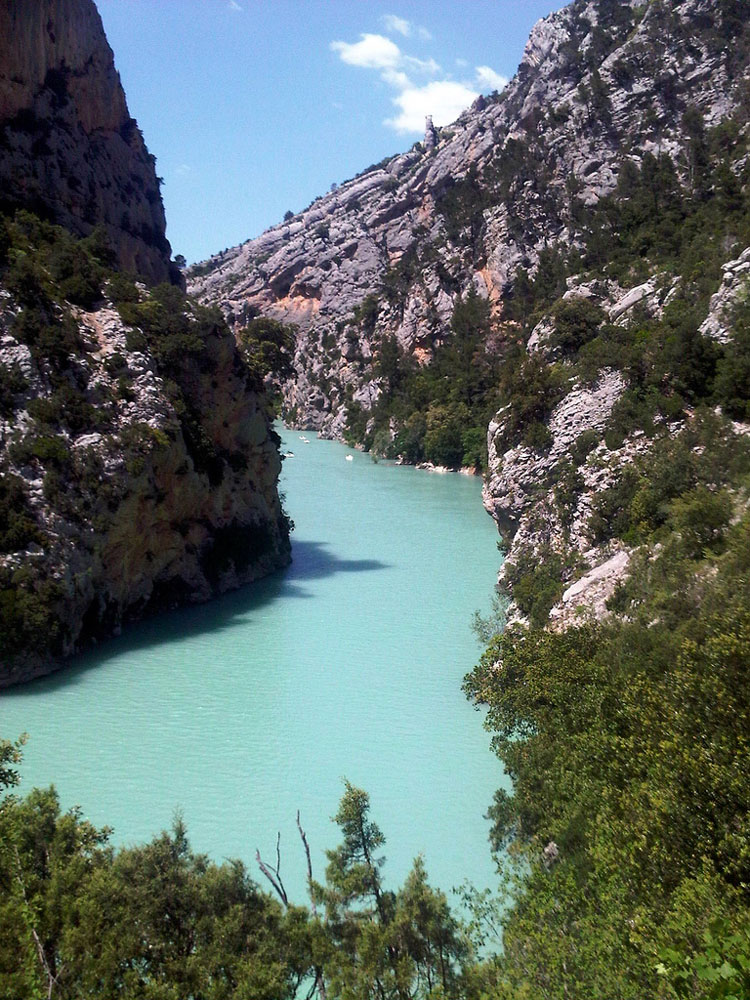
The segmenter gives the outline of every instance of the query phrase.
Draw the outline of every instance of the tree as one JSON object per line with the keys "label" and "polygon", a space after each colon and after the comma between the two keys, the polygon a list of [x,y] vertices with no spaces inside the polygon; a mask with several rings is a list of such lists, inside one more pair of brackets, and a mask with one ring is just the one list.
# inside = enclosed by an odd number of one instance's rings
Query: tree
{"label": "tree", "polygon": [[18,771],[16,767],[22,760],[22,748],[27,738],[24,733],[19,739],[14,742],[0,738],[0,791],[16,786],[20,780]]}
{"label": "tree", "polygon": [[296,328],[267,317],[256,317],[238,332],[238,340],[247,363],[256,379],[262,381],[267,378],[277,381],[282,381],[291,377],[294,373],[293,363],[296,334]]}
{"label": "tree", "polygon": [[462,990],[463,966],[468,965],[471,953],[464,929],[451,914],[444,895],[428,886],[423,860],[418,857],[403,887],[395,893],[384,889],[381,876],[384,859],[379,853],[386,841],[380,829],[369,817],[369,795],[348,782],[335,818],[344,836],[338,848],[327,851],[326,885],[313,886],[318,900],[325,908],[324,927],[327,952],[323,963],[329,1000],[417,1000],[421,998],[457,998],[465,995]]}

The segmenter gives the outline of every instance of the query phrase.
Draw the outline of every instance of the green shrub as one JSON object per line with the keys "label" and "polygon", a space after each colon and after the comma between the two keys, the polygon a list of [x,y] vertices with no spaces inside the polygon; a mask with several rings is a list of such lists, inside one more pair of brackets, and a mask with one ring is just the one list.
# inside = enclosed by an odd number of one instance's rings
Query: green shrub
{"label": "green shrub", "polygon": [[64,427],[75,434],[93,430],[104,425],[108,419],[106,411],[91,404],[83,393],[68,382],[63,382],[50,397],[39,396],[29,402],[28,411],[32,418],[43,425]]}
{"label": "green shrub", "polygon": [[265,378],[269,376],[278,381],[289,379],[294,375],[294,354],[297,331],[295,327],[267,317],[255,317],[246,326],[238,331],[237,338],[243,350],[245,360],[256,385],[261,386]]}
{"label": "green shrub", "polygon": [[732,341],[725,347],[724,356],[718,360],[714,385],[714,400],[731,418],[742,421],[750,419],[750,303],[744,301],[736,310],[733,318]]}
{"label": "green shrub", "polygon": [[716,551],[723,539],[732,513],[732,500],[726,490],[713,491],[702,485],[685,493],[673,501],[669,510],[669,523],[671,528],[678,533],[688,555],[697,559],[708,549]]}
{"label": "green shrub", "polygon": [[28,387],[28,382],[18,365],[7,366],[0,363],[0,416],[11,417],[15,412],[15,397],[25,391]]}
{"label": "green shrub", "polygon": [[583,345],[594,339],[605,317],[603,309],[583,296],[561,300],[555,307],[552,314],[555,324],[555,331],[550,342],[552,346],[559,347],[565,354],[577,353]]}
{"label": "green shrub", "polygon": [[588,456],[598,445],[601,439],[600,433],[592,428],[581,432],[571,446],[569,450],[572,463],[576,466],[582,466],[585,462]]}
{"label": "green shrub", "polygon": [[17,570],[12,572],[5,568],[0,570],[0,658],[8,658],[33,651],[43,656],[60,652],[60,643],[64,633],[59,612],[62,599],[62,591],[59,585],[49,580],[35,580],[29,570]]}
{"label": "green shrub", "polygon": [[21,466],[30,464],[34,460],[38,460],[43,466],[49,464],[62,471],[70,467],[71,455],[65,439],[57,435],[39,435],[31,433],[19,441],[14,442],[10,445],[9,454],[12,461],[17,465]]}
{"label": "green shrub", "polygon": [[131,278],[124,274],[117,272],[110,275],[107,282],[107,292],[112,302],[116,305],[127,303],[136,303],[140,301],[140,293],[134,282]]}
{"label": "green shrub", "polygon": [[81,353],[84,346],[80,336],[78,326],[72,318],[65,314],[48,317],[47,313],[35,308],[26,307],[14,319],[11,331],[18,340],[28,345],[37,363],[48,363],[55,371],[68,367],[71,358]]}
{"label": "green shrub", "polygon": [[563,577],[566,563],[561,555],[549,549],[540,552],[520,554],[514,563],[506,563],[505,581],[519,610],[530,619],[532,626],[541,627],[547,622],[550,610],[560,600],[565,588]]}
{"label": "green shrub", "polygon": [[0,474],[0,553],[11,553],[25,549],[32,542],[41,542],[44,536],[36,523],[30,510],[23,480],[8,472]]}
{"label": "green shrub", "polygon": [[101,288],[104,276],[104,269],[95,261],[82,243],[71,240],[59,241],[51,250],[48,259],[48,265],[51,276],[57,285],[62,298],[84,308],[91,309],[101,300]]}
{"label": "green shrub", "polygon": [[588,524],[588,533],[593,544],[600,544],[614,537],[624,537],[631,526],[631,505],[641,483],[641,478],[632,466],[627,466],[621,471],[618,481],[612,486],[598,494],[594,499],[593,508]]}
{"label": "green shrub", "polygon": [[111,376],[118,376],[123,374],[127,369],[127,361],[123,355],[116,351],[105,357],[103,363],[106,372]]}
{"label": "green shrub", "polygon": [[[126,349],[131,352],[145,353],[148,349],[148,344],[147,339],[141,330],[136,328],[130,328],[126,330]],[[126,315],[120,312],[124,322],[128,322]],[[133,316],[133,323],[137,318]]]}
{"label": "green shrub", "polygon": [[426,460],[438,465],[450,468],[459,468],[462,462],[464,451],[463,439],[464,425],[459,414],[446,407],[432,406],[426,414],[426,430],[424,438],[424,452]]}
{"label": "green shrub", "polygon": [[377,295],[370,294],[363,299],[361,303],[354,308],[353,314],[353,318],[364,334],[370,335],[374,332],[379,312],[379,300]]}
{"label": "green shrub", "polygon": [[546,424],[541,421],[534,421],[526,426],[523,431],[521,438],[521,442],[524,446],[540,452],[546,451],[551,446],[553,439],[551,432]]}

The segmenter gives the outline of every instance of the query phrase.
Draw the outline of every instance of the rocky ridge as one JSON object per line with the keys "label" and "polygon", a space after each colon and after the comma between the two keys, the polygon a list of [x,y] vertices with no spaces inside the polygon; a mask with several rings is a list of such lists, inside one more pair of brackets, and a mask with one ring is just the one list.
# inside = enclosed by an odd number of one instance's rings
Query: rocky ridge
{"label": "rocky ridge", "polygon": [[[701,112],[708,128],[725,118],[736,106],[741,87],[722,43],[711,35],[716,16],[715,0],[688,0],[672,5],[637,0],[616,4],[579,0],[536,24],[516,76],[501,95],[480,99],[450,127],[439,130],[436,148],[425,151],[422,144],[374,166],[260,237],[216,256],[190,271],[190,288],[202,301],[218,304],[235,328],[257,311],[297,326],[296,378],[286,386],[286,415],[292,422],[341,439],[346,425],[346,405],[352,401],[369,411],[382,389],[372,362],[382,338],[395,335],[401,348],[424,364],[447,337],[455,300],[473,287],[491,302],[497,319],[502,320],[502,297],[511,289],[519,266],[534,273],[542,249],[556,245],[569,248],[579,241],[572,205],[592,206],[615,189],[624,156],[637,164],[646,153],[666,154],[684,165],[686,141],[680,110],[689,104]],[[356,313],[365,301],[373,302],[367,323]]]}
{"label": "rocky ridge", "polygon": [[[687,193],[696,189],[696,154],[703,132],[736,120],[740,140],[748,80],[746,16],[738,6],[709,0],[636,0],[620,4],[580,0],[539,23],[532,32],[518,74],[502,94],[480,99],[449,128],[439,130],[434,150],[421,146],[374,166],[268,232],[193,269],[189,287],[204,301],[218,304],[236,329],[258,311],[297,326],[296,377],[285,386],[286,418],[331,437],[343,437],[351,407],[374,415],[386,385],[377,364],[382,344],[394,336],[402,355],[426,366],[449,339],[456,304],[473,290],[490,304],[495,328],[490,350],[508,356],[522,331],[506,310],[523,274],[538,280],[543,255],[587,253],[596,208],[623,190],[629,174],[668,163]],[[558,629],[589,615],[606,615],[606,603],[627,574],[632,548],[621,540],[593,543],[589,526],[598,496],[620,484],[626,469],[647,460],[654,446],[653,433],[633,428],[617,445],[604,436],[630,385],[625,373],[607,365],[581,378],[556,342],[556,314],[547,310],[523,342],[525,352],[546,367],[571,370],[551,412],[543,418],[543,446],[503,432],[510,413],[501,410],[489,425],[485,505],[499,524],[507,545],[506,584],[512,593],[517,566],[553,559],[560,587],[549,619]],[[612,330],[660,322],[669,308],[691,297],[689,276],[642,261],[622,274],[568,277],[563,303],[591,302]],[[734,309],[746,294],[747,250],[725,264],[723,281],[698,332],[718,343],[731,344]],[[676,419],[656,415],[657,438],[678,438],[690,425],[690,410]],[[739,153],[728,170],[737,179],[745,176],[748,155]],[[392,417],[388,429],[392,441],[400,430]],[[724,239],[728,255],[737,243],[731,235]]]}
{"label": "rocky ridge", "polygon": [[121,268],[143,276],[148,282],[181,281],[180,273],[170,262],[171,253],[154,158],[148,151],[136,122],[131,116],[94,0],[15,0],[0,7],[0,203],[5,210],[25,207],[83,236],[97,226],[104,228]]}

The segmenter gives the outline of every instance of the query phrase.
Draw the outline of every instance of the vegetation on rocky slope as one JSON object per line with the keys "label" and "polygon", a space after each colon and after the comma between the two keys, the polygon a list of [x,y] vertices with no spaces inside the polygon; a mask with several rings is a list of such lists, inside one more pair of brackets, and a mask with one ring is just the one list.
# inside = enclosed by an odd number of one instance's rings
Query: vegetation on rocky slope
{"label": "vegetation on rocky slope", "polygon": [[[519,128],[484,164],[437,192],[438,242],[423,241],[380,274],[377,285],[340,323],[302,346],[336,368],[316,375],[322,398],[347,404],[348,438],[385,455],[455,466],[488,464],[524,497],[508,522],[505,585],[516,619],[503,631],[485,623],[488,649],[465,683],[467,696],[485,708],[494,748],[513,779],[513,793],[498,793],[490,809],[502,887],[499,900],[467,892],[470,922],[457,921],[418,863],[402,888],[386,892],[381,877],[382,834],[369,818],[367,795],[348,785],[337,818],[343,836],[306,908],[263,895],[239,862],[216,865],[190,852],[182,824],[144,847],[116,851],[76,813],[61,816],[54,792],[4,797],[0,811],[0,996],[288,997],[301,986],[333,998],[463,997],[469,1000],[613,1000],[750,997],[750,703],[750,313],[745,252],[750,245],[748,18],[739,0],[647,4],[576,3],[562,16],[569,37],[546,70],[571,98],[524,112],[529,64],[505,99]],[[28,411],[32,425],[14,444],[0,491],[0,541],[14,574],[30,572],[11,557],[44,546],[46,533],[21,468],[37,469],[52,503],[78,489],[71,511],[86,510],[88,490],[105,488],[96,464],[79,469],[68,439],[95,420],[107,434],[115,404],[83,391],[72,359],[87,349],[64,301],[95,304],[106,265],[94,241],[74,248],[34,234],[23,217],[10,226],[3,266],[15,302],[14,335],[42,365],[50,387]],[[133,350],[148,349],[165,381],[192,460],[213,484],[232,456],[214,454],[193,421],[187,374],[202,374],[204,334],[216,317],[178,304],[175,290],[158,290],[148,300],[130,283],[111,276],[109,295],[118,302]],[[382,317],[403,316],[410,290],[429,271],[452,295],[451,327],[429,341],[430,365],[418,364]],[[600,147],[617,180],[595,191],[571,171],[564,187],[546,141],[572,122],[581,141]],[[568,585],[614,551],[630,561],[598,614],[555,618]],[[0,610],[16,637],[27,627],[55,638],[54,621],[43,614],[60,596],[15,575]],[[502,238],[523,248],[494,309],[462,279],[487,263],[490,227],[503,215]],[[244,336],[256,383],[267,375],[267,360],[288,364],[289,331],[257,316]],[[708,126],[681,69],[701,61],[719,72],[734,103]],[[617,119],[646,73],[657,108],[624,143]],[[0,370],[0,416],[13,415],[28,391],[28,372],[6,362]],[[576,393],[595,392],[610,375],[613,388],[597,416],[560,410]],[[131,430],[133,471],[162,443],[162,427]],[[0,749],[0,785],[13,785],[20,750],[7,742]],[[367,406],[355,394],[367,374],[380,390]],[[579,429],[568,441],[560,432],[560,412]],[[489,452],[484,452],[484,427],[494,414]],[[293,288],[287,274],[276,289],[284,299]],[[343,350],[352,381],[339,380]]]}
{"label": "vegetation on rocky slope", "polygon": [[747,730],[748,724],[750,519],[746,513],[697,555],[692,531],[671,531],[657,552],[645,554],[614,604],[628,616],[554,632],[515,626],[495,638],[465,686],[471,698],[488,706],[494,747],[513,780],[513,794],[498,792],[492,810],[494,846],[502,855],[513,898],[504,922],[504,953],[490,976],[494,997],[744,997],[750,987],[750,907],[747,864],[750,849]]}
{"label": "vegetation on rocky slope", "polygon": [[[126,618],[160,605],[201,598],[288,559],[288,522],[280,510],[274,487],[278,470],[277,444],[263,396],[263,369],[256,363],[252,371],[242,360],[218,311],[191,304],[179,288],[164,284],[150,291],[114,269],[106,241],[98,231],[83,240],[22,210],[0,220],[0,319],[4,336],[0,352],[0,658],[0,684],[46,668],[58,658],[92,639],[110,634]],[[216,490],[231,490],[234,482],[243,484],[242,503],[226,507],[230,514],[212,526]],[[151,565],[137,566],[127,548],[127,530],[136,530]],[[158,554],[160,546],[169,550],[168,562]],[[183,550],[182,564],[173,556]]]}

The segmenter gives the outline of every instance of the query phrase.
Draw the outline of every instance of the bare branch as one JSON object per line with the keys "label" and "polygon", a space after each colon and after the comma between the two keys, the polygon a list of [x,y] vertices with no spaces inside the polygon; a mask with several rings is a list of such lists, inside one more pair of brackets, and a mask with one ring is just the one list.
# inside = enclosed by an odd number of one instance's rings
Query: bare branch
{"label": "bare branch", "polygon": [[54,986],[58,984],[58,977],[63,968],[55,975],[50,966],[41,941],[31,919],[31,908],[28,901],[25,885],[23,878],[21,861],[18,848],[14,846],[14,851],[16,863],[16,880],[20,889],[26,914],[28,927],[35,945],[39,962],[47,979],[47,998],[51,1000]]}
{"label": "bare branch", "polygon": [[312,888],[313,876],[311,858],[311,854],[306,834],[301,825],[300,816],[300,812],[298,809],[296,818],[297,826],[305,851],[307,867],[308,887],[308,891],[310,898],[312,914],[317,917],[317,908]]}
{"label": "bare branch", "polygon": [[271,884],[283,903],[285,907],[289,906],[287,893],[280,875],[280,832],[277,836],[277,863],[275,868],[272,868],[262,860],[259,850],[256,848],[256,860],[262,872]]}
{"label": "bare branch", "polygon": [[[296,819],[297,827],[304,847],[306,858],[308,882],[308,892],[313,916],[317,918],[317,908],[314,894],[312,888],[313,878],[311,856],[309,845],[306,834],[301,825],[300,812],[298,809]],[[326,1000],[326,988],[321,969],[316,968],[315,973],[315,981],[309,997],[311,997],[316,989],[321,1000]]]}

